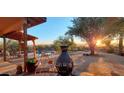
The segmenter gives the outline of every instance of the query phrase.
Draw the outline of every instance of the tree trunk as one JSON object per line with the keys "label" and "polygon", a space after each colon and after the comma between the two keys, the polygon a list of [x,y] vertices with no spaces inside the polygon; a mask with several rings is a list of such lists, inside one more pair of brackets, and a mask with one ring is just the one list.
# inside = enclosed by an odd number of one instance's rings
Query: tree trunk
{"label": "tree trunk", "polygon": [[119,38],[119,54],[122,55],[123,55],[123,34],[122,33],[118,34],[120,35]]}
{"label": "tree trunk", "polygon": [[94,55],[95,53],[95,46],[93,45],[91,46],[90,47],[91,55]]}
{"label": "tree trunk", "polygon": [[90,50],[91,53],[89,54],[94,55],[95,53],[95,49],[96,43],[92,42],[94,41],[89,41],[88,43]]}

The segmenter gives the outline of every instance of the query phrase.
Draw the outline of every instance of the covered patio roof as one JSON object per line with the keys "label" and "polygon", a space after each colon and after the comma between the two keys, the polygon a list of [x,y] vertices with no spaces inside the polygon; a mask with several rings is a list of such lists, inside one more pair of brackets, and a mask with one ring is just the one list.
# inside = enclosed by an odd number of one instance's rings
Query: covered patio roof
{"label": "covered patio roof", "polygon": [[[21,32],[17,31],[19,32],[12,32],[5,34],[4,33],[4,37],[11,39],[17,40],[20,41],[24,41],[24,33],[20,31]],[[39,39],[36,37],[31,35],[27,35],[27,39],[28,41],[33,40]]]}
{"label": "covered patio roof", "polygon": [[23,47],[24,51],[24,72],[26,72],[26,64],[28,56],[27,42],[28,40],[32,40],[34,48],[33,47],[34,51],[34,59],[36,59],[36,52],[35,43],[35,39],[36,39],[38,38],[27,34],[27,29],[29,28],[40,24],[46,22],[46,17],[0,17],[0,36],[3,37],[4,53],[4,61],[6,61],[6,38],[14,39],[15,40],[19,40],[19,43],[22,39],[24,42],[24,49]]}
{"label": "covered patio roof", "polygon": [[23,24],[25,23],[25,19],[27,19],[27,28],[29,28],[37,25],[42,23],[46,22],[46,17],[0,17],[0,36],[1,36],[10,32],[17,31],[19,31],[23,29]]}

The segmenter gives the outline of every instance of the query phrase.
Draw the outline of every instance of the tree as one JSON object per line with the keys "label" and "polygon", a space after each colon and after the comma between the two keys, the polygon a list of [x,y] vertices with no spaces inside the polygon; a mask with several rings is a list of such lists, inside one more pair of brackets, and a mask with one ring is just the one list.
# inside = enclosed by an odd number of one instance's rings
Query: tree
{"label": "tree", "polygon": [[112,39],[108,37],[102,40],[103,45],[104,44],[108,47],[110,48],[111,40]]}
{"label": "tree", "polygon": [[124,30],[124,18],[122,17],[117,17],[119,18],[115,18],[115,20],[113,24],[108,28],[108,32],[106,33],[110,33],[108,34],[115,36],[119,36],[119,54],[122,55],[123,53],[123,44]]}
{"label": "tree", "polygon": [[66,32],[66,36],[67,34],[72,36],[74,36],[72,35],[77,36],[81,38],[85,39],[89,46],[91,53],[91,55],[94,55],[95,54],[95,50],[97,39],[101,38],[102,36],[103,34],[104,36],[104,29],[103,27],[106,20],[106,18],[102,17],[77,17],[79,18],[75,18],[72,20],[73,26],[71,27],[69,27],[69,29],[67,33]]}
{"label": "tree", "polygon": [[19,48],[18,43],[17,41],[9,40],[7,40],[7,45],[6,43],[7,52],[8,50],[10,54],[15,55],[17,54],[18,48]]}
{"label": "tree", "polygon": [[65,37],[60,36],[57,40],[55,40],[53,45],[55,50],[58,51],[62,50],[60,48],[61,45],[65,44],[69,46],[69,50],[73,50],[74,49],[76,45],[73,41],[72,37],[65,36]]}
{"label": "tree", "polygon": [[106,47],[105,48],[108,53],[114,53],[115,49],[114,50],[114,46],[111,45],[111,43],[112,39],[114,38],[109,36],[105,38],[102,40],[102,43],[106,45]]}
{"label": "tree", "polygon": [[3,44],[4,43],[0,42],[0,51],[3,47]]}

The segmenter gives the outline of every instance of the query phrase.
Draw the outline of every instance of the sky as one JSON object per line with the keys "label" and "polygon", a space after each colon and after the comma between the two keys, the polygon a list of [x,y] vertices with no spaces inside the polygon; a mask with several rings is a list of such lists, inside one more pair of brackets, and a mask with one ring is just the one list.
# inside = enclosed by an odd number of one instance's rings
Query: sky
{"label": "sky", "polygon": [[[68,27],[71,26],[72,26],[72,22],[70,21],[74,18],[70,17],[47,17],[47,22],[44,23],[28,29],[28,34],[34,35],[34,36],[38,37],[38,40],[36,40],[36,44],[52,44],[54,40],[55,40],[60,36],[64,36],[64,34],[68,31]],[[77,39],[76,38],[77,42],[81,42]]]}

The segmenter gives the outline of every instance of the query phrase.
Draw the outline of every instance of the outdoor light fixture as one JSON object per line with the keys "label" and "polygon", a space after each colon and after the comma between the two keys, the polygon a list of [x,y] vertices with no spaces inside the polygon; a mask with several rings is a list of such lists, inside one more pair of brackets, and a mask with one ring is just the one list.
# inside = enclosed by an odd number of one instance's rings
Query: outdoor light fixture
{"label": "outdoor light fixture", "polygon": [[71,75],[73,67],[73,62],[69,55],[67,51],[68,47],[69,46],[64,45],[62,46],[61,47],[62,52],[58,58],[56,63],[56,67],[58,72],[58,75],[66,76]]}

